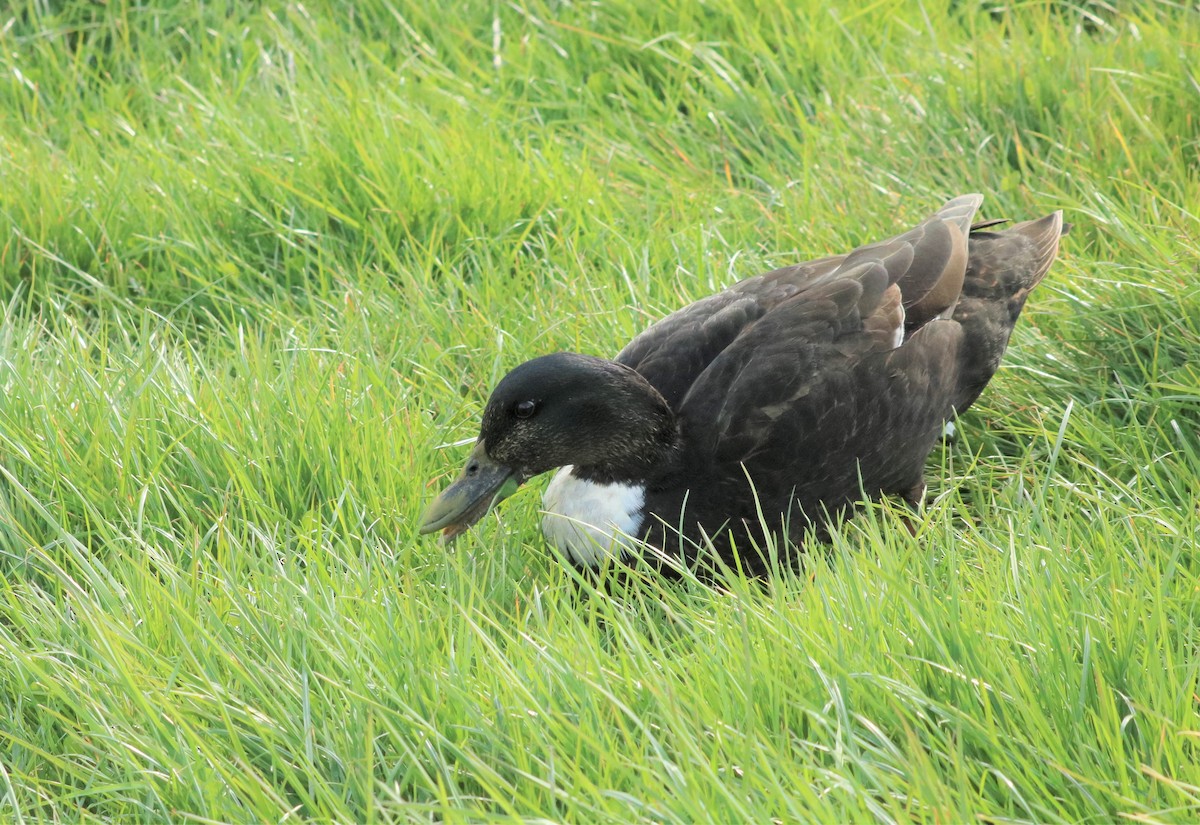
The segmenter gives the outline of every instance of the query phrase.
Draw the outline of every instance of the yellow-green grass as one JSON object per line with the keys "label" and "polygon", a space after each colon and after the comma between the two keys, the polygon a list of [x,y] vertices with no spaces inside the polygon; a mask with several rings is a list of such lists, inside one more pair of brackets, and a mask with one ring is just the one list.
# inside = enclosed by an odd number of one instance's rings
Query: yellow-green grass
{"label": "yellow-green grass", "polygon": [[[608,2],[106,3],[23,0],[0,10],[0,812],[4,821],[784,821],[1193,821],[1200,817],[1200,558],[1200,78],[1200,12],[1185,2],[782,2]],[[891,502],[868,508],[802,569],[762,584],[731,577],[721,588],[644,576],[599,590],[563,569],[540,540],[537,481],[451,550],[415,534],[421,505],[463,457],[489,387],[520,360],[560,348],[607,355],[666,311],[769,267],[845,249],[911,225],[947,196],[982,191],[987,217],[1028,218],[1062,207],[1074,225],[1057,264],[1029,303],[1001,372],[960,426],[961,440],[930,457],[931,502],[911,537]]]}

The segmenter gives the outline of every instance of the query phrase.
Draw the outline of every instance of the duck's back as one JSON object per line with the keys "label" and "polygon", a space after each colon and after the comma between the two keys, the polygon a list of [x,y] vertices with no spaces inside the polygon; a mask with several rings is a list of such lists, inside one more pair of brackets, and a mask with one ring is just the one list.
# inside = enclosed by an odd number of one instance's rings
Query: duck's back
{"label": "duck's back", "polygon": [[839,281],[848,282],[856,278],[861,265],[878,262],[886,270],[888,285],[896,285],[907,331],[911,332],[954,303],[962,287],[968,259],[966,239],[973,217],[983,198],[978,195],[963,195],[948,202],[941,210],[914,228],[891,239],[861,247],[849,253],[795,264],[743,280],[726,290],[700,300],[668,315],[634,338],[613,360],[638,370],[675,408],[712,361],[759,321],[783,305],[817,297],[817,292]]}
{"label": "duck's back", "polygon": [[898,494],[914,500],[924,493],[923,468],[944,422],[971,405],[996,370],[1021,307],[1054,258],[1062,225],[1059,213],[1000,232],[971,232],[972,219],[982,199],[976,194],[953,199],[929,219],[903,235],[841,255],[791,266],[752,278],[672,314],[633,340],[615,359],[641,373],[679,414],[686,450],[677,475],[647,492],[646,509],[652,516],[651,540],[663,547],[682,526],[685,541],[706,536],[723,551],[731,539],[744,550],[749,538],[761,543],[760,513],[771,531],[780,531],[779,512],[790,520],[785,531],[795,540],[809,527],[818,527],[865,494]]}

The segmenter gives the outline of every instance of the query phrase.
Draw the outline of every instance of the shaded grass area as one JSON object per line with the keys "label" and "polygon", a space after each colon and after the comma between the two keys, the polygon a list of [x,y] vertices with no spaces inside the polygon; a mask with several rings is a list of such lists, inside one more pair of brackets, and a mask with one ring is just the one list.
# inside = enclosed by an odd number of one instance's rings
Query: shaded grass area
{"label": "shaded grass area", "polygon": [[[511,3],[296,5],[27,2],[0,14],[0,529],[0,810],[5,818],[437,820],[535,818],[587,821],[1195,820],[1200,802],[1197,708],[1200,484],[1200,85],[1195,77],[1200,15],[1181,4],[896,2],[831,12],[820,3]],[[799,571],[716,589],[643,577],[599,591],[562,570],[539,539],[536,483],[452,551],[414,536],[420,505],[465,451],[438,446],[470,437],[491,384],[515,363],[556,348],[610,354],[655,317],[744,276],[890,234],[963,191],[985,192],[987,216],[1030,217],[1063,207],[1074,225],[1059,262],[1029,304],[1001,373],[962,425],[963,440],[931,458],[932,501],[911,538],[889,502],[869,509]]]}

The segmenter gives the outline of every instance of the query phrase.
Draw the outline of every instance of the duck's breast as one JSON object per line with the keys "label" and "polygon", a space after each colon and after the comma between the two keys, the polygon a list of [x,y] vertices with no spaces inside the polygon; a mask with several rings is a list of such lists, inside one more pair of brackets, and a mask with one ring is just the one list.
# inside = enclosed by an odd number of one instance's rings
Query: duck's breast
{"label": "duck's breast", "polygon": [[606,558],[619,558],[623,551],[631,549],[644,520],[645,486],[617,483],[601,484],[572,475],[573,466],[569,465],[560,469],[548,486],[544,495],[543,531],[548,541],[578,564],[587,567],[597,567]]}

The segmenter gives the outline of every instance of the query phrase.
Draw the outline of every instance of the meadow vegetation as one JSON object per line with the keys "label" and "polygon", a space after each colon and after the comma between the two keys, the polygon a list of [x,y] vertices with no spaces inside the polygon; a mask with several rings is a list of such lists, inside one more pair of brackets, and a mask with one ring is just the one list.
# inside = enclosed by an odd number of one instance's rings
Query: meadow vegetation
{"label": "meadow vegetation", "polygon": [[[0,812],[4,821],[581,821],[1180,822],[1200,819],[1200,511],[1200,10],[1171,0],[881,0],[861,5],[783,0],[267,3],[17,0],[0,11]],[[610,355],[655,318],[746,275],[883,237],[917,222],[949,195],[984,193],[986,217],[1031,218],[1061,207],[1074,225],[1057,263],[1027,306],[1001,373],[929,466],[932,499],[909,534],[894,502],[869,507],[797,571],[715,587],[643,576],[600,590],[574,578],[541,542],[536,481],[451,549],[415,535],[421,506],[463,459],[491,385],[517,362],[557,349]]]}

